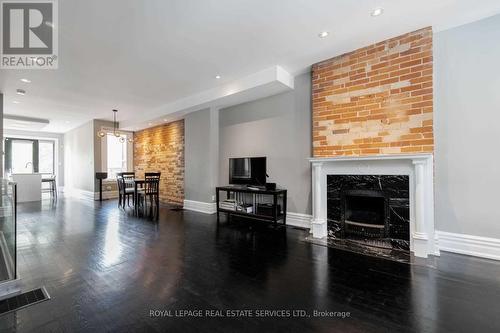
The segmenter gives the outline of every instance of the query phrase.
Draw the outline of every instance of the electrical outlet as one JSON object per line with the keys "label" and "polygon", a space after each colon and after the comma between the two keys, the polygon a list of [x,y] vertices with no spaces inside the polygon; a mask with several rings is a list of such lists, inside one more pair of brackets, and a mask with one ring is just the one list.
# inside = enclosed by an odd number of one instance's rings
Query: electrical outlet
{"label": "electrical outlet", "polygon": [[215,201],[216,197],[214,194],[212,197],[212,201]]}

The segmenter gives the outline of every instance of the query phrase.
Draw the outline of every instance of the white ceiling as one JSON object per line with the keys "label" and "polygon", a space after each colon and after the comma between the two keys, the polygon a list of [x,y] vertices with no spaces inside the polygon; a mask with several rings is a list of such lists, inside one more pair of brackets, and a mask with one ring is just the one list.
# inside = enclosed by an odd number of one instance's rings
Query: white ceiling
{"label": "white ceiling", "polygon": [[[279,66],[293,75],[307,70],[311,64],[378,41],[427,26],[433,26],[435,31],[446,29],[500,13],[500,0],[407,0],[150,0],[146,1],[128,0],[59,0],[59,70],[0,70],[0,90],[5,94],[4,113],[47,119],[51,122],[43,131],[64,132],[94,118],[112,119],[111,109],[119,108],[119,119],[131,128],[136,124],[157,118],[164,106],[165,114],[173,112],[167,106],[177,105],[179,101],[204,92],[228,86],[232,83],[274,66]],[[372,18],[369,13],[377,7],[384,7],[384,15]],[[321,39],[317,36],[320,31],[330,31],[330,37]],[[26,89],[26,96],[15,95],[16,88]],[[28,78],[33,82],[29,84],[20,82],[20,78]],[[223,78],[216,80],[215,74],[220,74]]]}

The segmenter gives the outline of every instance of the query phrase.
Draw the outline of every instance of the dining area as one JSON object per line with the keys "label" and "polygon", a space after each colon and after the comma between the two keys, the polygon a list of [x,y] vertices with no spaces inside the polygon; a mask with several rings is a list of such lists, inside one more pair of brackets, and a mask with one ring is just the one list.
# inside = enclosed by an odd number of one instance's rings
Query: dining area
{"label": "dining area", "polygon": [[116,178],[118,191],[118,207],[123,210],[132,212],[135,216],[152,218],[157,219],[160,205],[160,188],[161,172],[145,172],[143,177],[136,176],[136,172],[120,172],[116,174]]}
{"label": "dining area", "polygon": [[[184,205],[184,121],[177,121],[131,133],[122,131],[114,132],[105,126],[109,123],[101,121],[93,124],[94,134],[98,136],[93,152],[88,153],[95,158],[90,164],[94,171],[91,184],[85,179],[76,179],[71,174],[67,181],[79,186],[84,191],[75,191],[77,196],[82,192],[84,196],[88,196],[95,200],[115,200],[118,209],[130,216],[157,219],[159,210],[164,208],[163,205],[167,205],[169,209],[178,209]],[[82,163],[73,163],[73,168],[78,168]],[[80,148],[77,144],[74,149]]]}

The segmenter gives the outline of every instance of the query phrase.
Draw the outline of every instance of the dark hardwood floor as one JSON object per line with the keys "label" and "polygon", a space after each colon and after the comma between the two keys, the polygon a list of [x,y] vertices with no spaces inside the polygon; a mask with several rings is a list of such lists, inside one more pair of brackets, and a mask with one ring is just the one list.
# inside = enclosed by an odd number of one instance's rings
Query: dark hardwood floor
{"label": "dark hardwood floor", "polygon": [[[355,254],[304,242],[305,231],[292,228],[274,230],[261,223],[234,222],[217,224],[215,216],[185,211],[172,211],[162,206],[159,222],[137,219],[118,209],[115,201],[92,202],[61,198],[55,207],[48,201],[38,204],[23,204],[19,210],[18,233],[18,267],[24,289],[45,286],[53,299],[0,317],[0,332],[133,332],[137,331],[202,332],[500,332],[500,263],[481,259],[445,253],[435,262],[435,267],[409,265]],[[266,313],[254,311],[252,317],[150,317],[153,310],[188,310],[305,310],[310,317],[255,317]],[[323,311],[349,312],[351,316],[343,318],[322,318],[313,316],[314,310]]]}

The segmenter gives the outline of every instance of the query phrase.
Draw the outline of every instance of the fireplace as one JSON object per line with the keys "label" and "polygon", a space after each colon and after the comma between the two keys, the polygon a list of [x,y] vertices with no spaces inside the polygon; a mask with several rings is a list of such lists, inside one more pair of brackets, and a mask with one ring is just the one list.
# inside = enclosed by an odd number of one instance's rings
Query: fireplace
{"label": "fireplace", "polygon": [[[339,156],[328,158],[311,158],[313,187],[311,233],[314,239],[328,240],[333,236],[340,238],[363,239],[375,245],[387,243],[387,238],[393,243],[401,243],[418,257],[426,257],[430,255],[439,255],[438,240],[434,227],[433,154],[398,154],[393,155],[359,156]],[[347,221],[378,225],[380,230],[375,231],[373,226],[367,227],[350,223],[347,227],[345,221],[346,208],[345,203],[346,194],[359,190],[366,191],[382,191],[387,209],[384,214],[386,223],[382,229],[380,219],[382,208],[372,209],[360,215],[356,212],[348,217]],[[370,206],[381,202],[380,193],[371,192],[371,196],[380,198],[357,198],[347,208],[356,210],[357,200],[370,200]],[[340,187],[338,182],[343,181],[341,177],[349,177]],[[332,177],[338,181],[331,182]],[[365,230],[358,230],[360,226]]]}
{"label": "fireplace", "polygon": [[343,190],[341,196],[341,230],[343,238],[350,235],[369,238],[382,238],[388,236],[389,227],[388,200],[382,191],[370,190]]}

